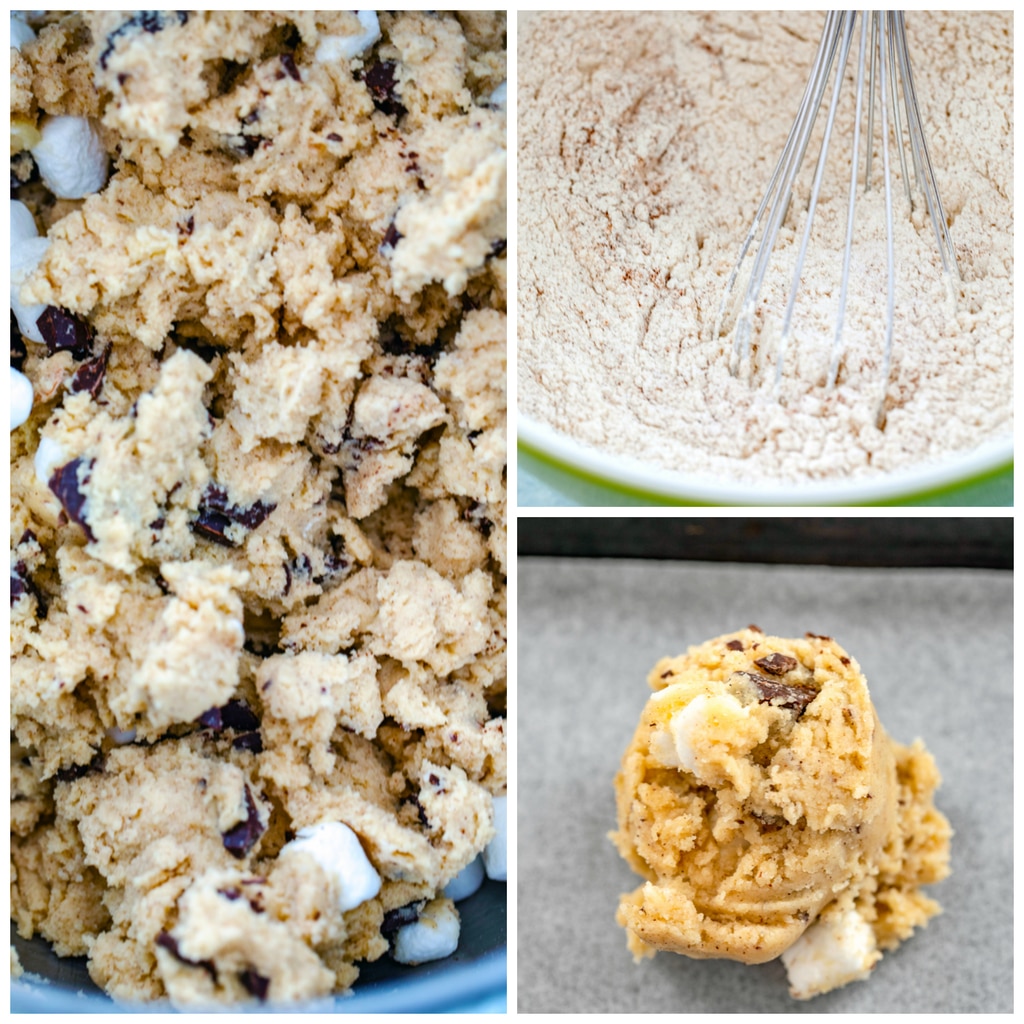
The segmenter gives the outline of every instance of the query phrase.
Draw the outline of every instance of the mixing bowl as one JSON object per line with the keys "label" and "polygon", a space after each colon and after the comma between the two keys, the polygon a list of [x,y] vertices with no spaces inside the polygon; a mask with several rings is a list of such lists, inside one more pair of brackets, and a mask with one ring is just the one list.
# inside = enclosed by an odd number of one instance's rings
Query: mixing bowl
{"label": "mixing bowl", "polygon": [[601,505],[671,504],[678,505],[768,506],[837,505],[1012,505],[1013,437],[995,439],[971,451],[932,463],[872,477],[803,483],[744,483],[680,473],[592,449],[531,418],[518,415],[519,468],[575,503]]}

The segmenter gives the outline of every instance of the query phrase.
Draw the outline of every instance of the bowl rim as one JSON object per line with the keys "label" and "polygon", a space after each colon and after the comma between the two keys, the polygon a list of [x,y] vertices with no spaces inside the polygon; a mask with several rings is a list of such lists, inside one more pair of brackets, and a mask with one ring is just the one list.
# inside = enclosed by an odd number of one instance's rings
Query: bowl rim
{"label": "bowl rim", "polygon": [[[481,1000],[504,996],[507,992],[507,948],[502,946],[466,961],[446,962],[444,968],[422,976],[378,982],[368,989],[355,988],[344,994],[298,1003],[263,1004],[245,1012],[276,1013],[415,1013],[457,1010]],[[147,1003],[119,1002],[103,992],[88,992],[27,973],[20,978],[11,980],[11,1013],[91,1012],[104,1013],[165,1013],[174,1011],[166,999]],[[243,1008],[221,1005],[198,1010],[198,1012],[242,1012]]]}
{"label": "bowl rim", "polygon": [[950,492],[1004,472],[1013,467],[1013,434],[989,440],[973,449],[941,460],[863,479],[796,483],[774,483],[727,481],[704,475],[683,473],[646,464],[633,458],[600,452],[527,415],[517,413],[517,440],[519,449],[546,464],[579,479],[637,497],[683,504],[739,506],[850,505],[902,503]]}

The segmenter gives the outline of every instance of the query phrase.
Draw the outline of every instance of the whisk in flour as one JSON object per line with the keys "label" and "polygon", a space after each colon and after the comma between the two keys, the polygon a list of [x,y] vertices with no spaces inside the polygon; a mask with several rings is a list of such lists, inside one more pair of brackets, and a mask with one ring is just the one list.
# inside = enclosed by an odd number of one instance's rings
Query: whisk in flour
{"label": "whisk in flour", "polygon": [[[821,39],[796,120],[725,289],[715,328],[716,338],[733,331],[730,367],[734,375],[755,375],[753,352],[760,341],[762,348],[774,349],[774,392],[778,392],[790,343],[797,335],[794,313],[844,81],[858,21],[858,12],[829,11]],[[902,11],[864,13],[860,20],[858,54],[854,70],[856,111],[851,145],[849,197],[835,321],[825,385],[832,388],[836,381],[843,352],[843,332],[855,227],[855,218],[863,152],[863,188],[872,189],[876,109],[880,121],[881,179],[885,205],[886,306],[876,422],[885,425],[885,394],[890,374],[894,325],[896,258],[893,219],[893,169],[890,162],[890,143],[896,151],[910,216],[923,207],[930,219],[947,282],[959,277],[957,262],[928,151],[913,79]],[[788,211],[819,112],[825,107],[830,77],[833,82],[803,230],[777,339],[772,328],[761,327],[755,340],[755,322],[772,253]],[[913,170],[913,187],[907,165],[908,148]]]}

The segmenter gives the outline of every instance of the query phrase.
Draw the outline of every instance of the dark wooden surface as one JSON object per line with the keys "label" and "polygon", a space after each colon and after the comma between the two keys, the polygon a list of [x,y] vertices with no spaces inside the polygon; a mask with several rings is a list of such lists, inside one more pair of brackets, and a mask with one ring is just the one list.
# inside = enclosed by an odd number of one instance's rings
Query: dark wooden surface
{"label": "dark wooden surface", "polygon": [[518,555],[676,559],[719,561],[866,566],[963,567],[1013,569],[1013,519],[1009,517],[975,518],[932,517],[926,518],[871,517],[743,518],[643,517],[616,518],[524,517],[518,521]]}

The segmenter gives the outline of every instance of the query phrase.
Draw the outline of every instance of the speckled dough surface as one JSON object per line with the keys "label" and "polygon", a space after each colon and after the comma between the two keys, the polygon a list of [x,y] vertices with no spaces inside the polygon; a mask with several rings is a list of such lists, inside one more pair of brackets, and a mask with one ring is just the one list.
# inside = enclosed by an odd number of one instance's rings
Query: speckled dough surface
{"label": "speckled dough surface", "polygon": [[[442,890],[491,844],[506,782],[505,707],[505,20],[499,13],[245,12],[48,14],[12,54],[12,195],[27,207],[45,252],[12,293],[12,305],[44,311],[12,336],[12,361],[32,383],[32,414],[11,436],[12,911],[20,936],[43,936],[60,955],[86,955],[95,981],[121,999],[171,998],[176,1004],[309,998],[344,991],[422,912],[457,935],[457,916]],[[81,198],[58,198],[41,142],[56,123],[98,140],[101,185]],[[368,880],[358,895],[312,839],[339,824]]]}
{"label": "speckled dough surface", "polygon": [[802,641],[771,637],[752,627],[690,649],[684,656],[662,659],[650,673],[651,696],[616,780],[619,830],[612,836],[622,856],[647,881],[621,900],[617,918],[637,959],[664,949],[700,959],[722,957],[753,964],[783,956],[794,997],[806,998],[868,975],[884,949],[892,949],[940,909],[919,888],[948,874],[950,826],[932,802],[939,774],[920,741],[908,748],[890,740],[878,720],[859,666],[833,639],[809,635]]}

